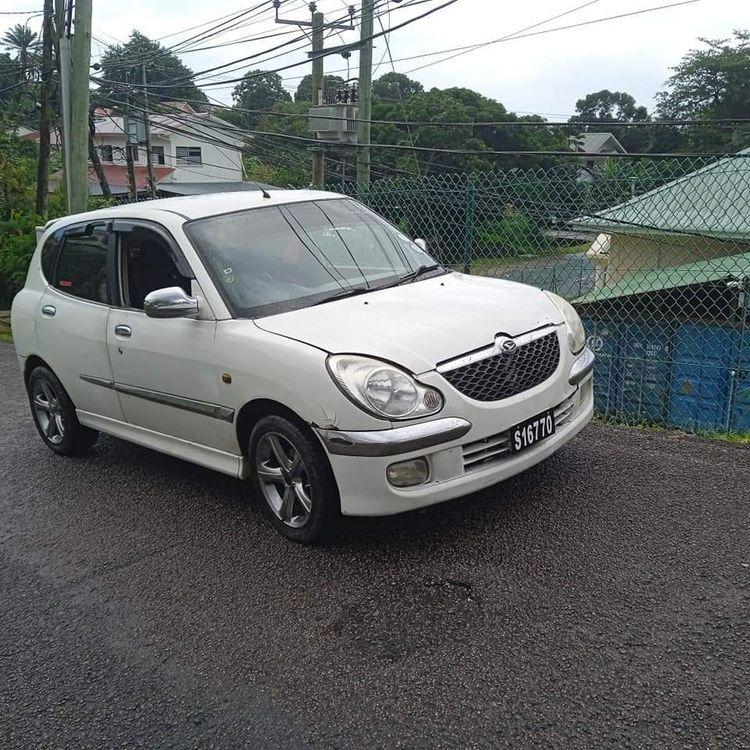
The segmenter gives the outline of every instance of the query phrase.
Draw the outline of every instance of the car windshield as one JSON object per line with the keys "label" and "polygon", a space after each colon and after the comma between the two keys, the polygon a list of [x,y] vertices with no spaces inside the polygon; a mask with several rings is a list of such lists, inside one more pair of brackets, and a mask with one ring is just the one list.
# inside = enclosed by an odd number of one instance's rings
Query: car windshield
{"label": "car windshield", "polygon": [[439,265],[416,244],[387,222],[351,199],[326,199],[317,201],[277,205],[210,217],[189,222],[184,228],[232,312],[236,317],[260,317],[321,303],[339,297],[392,285],[417,278],[425,271],[441,272]]}

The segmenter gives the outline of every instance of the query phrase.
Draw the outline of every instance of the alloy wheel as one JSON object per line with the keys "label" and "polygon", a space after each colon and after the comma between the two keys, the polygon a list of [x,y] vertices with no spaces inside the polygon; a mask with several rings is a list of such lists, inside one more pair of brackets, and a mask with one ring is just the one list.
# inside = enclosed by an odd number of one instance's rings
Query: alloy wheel
{"label": "alloy wheel", "polygon": [[276,432],[267,432],[258,441],[255,459],[256,471],[265,500],[278,519],[291,528],[300,528],[308,522],[312,508],[311,491],[309,475],[300,451],[288,438]]}
{"label": "alloy wheel", "polygon": [[63,441],[65,434],[65,426],[62,411],[62,403],[54,385],[44,378],[39,378],[34,383],[32,393],[32,406],[35,418],[43,434],[50,443],[58,445]]}

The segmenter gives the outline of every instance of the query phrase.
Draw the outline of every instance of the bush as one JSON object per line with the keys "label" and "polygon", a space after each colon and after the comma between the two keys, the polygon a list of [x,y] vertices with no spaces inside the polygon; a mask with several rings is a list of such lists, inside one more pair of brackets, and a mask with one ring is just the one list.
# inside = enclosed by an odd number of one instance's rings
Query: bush
{"label": "bush", "polygon": [[0,221],[0,310],[9,308],[13,297],[24,285],[27,271],[36,243],[36,236],[35,227],[44,220],[30,214],[19,214],[8,220]]}
{"label": "bush", "polygon": [[480,253],[493,256],[510,256],[522,254],[540,254],[549,249],[549,242],[532,219],[520,214],[515,214],[486,224],[479,230],[477,238]]}

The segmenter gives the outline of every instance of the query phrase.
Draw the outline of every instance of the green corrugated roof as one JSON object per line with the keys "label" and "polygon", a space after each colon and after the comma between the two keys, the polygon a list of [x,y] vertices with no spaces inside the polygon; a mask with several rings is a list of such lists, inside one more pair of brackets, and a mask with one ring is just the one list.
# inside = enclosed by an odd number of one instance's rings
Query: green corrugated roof
{"label": "green corrugated roof", "polygon": [[721,238],[750,240],[750,149],[745,149],[737,156],[724,158],[617,206],[597,212],[596,216],[578,218],[573,223],[581,227],[594,230],[627,233],[679,232],[704,234]]}
{"label": "green corrugated roof", "polygon": [[750,253],[745,253],[686,264],[643,271],[633,273],[615,283],[592,291],[574,300],[574,304],[582,304],[680,287],[684,287],[713,282],[750,277]]}

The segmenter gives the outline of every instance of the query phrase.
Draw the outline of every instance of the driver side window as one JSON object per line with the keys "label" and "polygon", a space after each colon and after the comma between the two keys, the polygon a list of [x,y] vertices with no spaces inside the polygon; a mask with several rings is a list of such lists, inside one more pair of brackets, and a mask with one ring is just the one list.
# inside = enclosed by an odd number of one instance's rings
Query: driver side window
{"label": "driver side window", "polygon": [[180,273],[165,242],[154,232],[144,228],[133,231],[119,233],[118,243],[119,247],[118,258],[120,277],[120,290],[123,306],[132,309],[143,309],[145,298],[150,292],[167,287],[179,286],[189,295],[191,291],[191,280]]}

